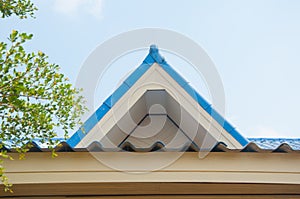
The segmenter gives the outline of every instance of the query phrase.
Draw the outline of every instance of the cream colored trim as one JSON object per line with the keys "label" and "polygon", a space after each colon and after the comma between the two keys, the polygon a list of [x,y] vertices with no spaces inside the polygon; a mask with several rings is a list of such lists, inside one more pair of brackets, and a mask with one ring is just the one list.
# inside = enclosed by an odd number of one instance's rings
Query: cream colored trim
{"label": "cream colored trim", "polygon": [[[113,128],[116,123],[120,121],[123,116],[127,113],[128,109],[134,105],[143,95],[147,90],[164,89],[182,106],[193,116],[194,120],[200,124],[218,141],[225,142],[228,146],[228,148],[243,148],[238,141],[237,141],[204,110],[182,87],[178,85],[176,81],[157,64],[155,62],[150,68],[124,95],[112,108],[90,132],[86,135],[76,147],[86,147],[92,142],[96,140],[101,140],[107,132],[108,132]],[[188,131],[191,127],[190,122],[185,122],[181,127],[184,131]],[[124,128],[129,129],[133,129],[135,125],[130,125],[137,122],[126,121],[127,126]]]}
{"label": "cream colored trim", "polygon": [[[184,154],[174,163],[158,171],[152,172],[139,172],[143,170],[135,170],[132,172],[119,172],[104,165],[96,160],[94,156],[87,152],[69,152],[59,153],[59,157],[52,159],[50,153],[45,152],[41,153],[28,153],[26,160],[17,160],[17,154],[12,154],[16,160],[12,161],[5,161],[4,165],[8,177],[13,184],[42,183],[58,183],[121,182],[194,182],[235,183],[271,183],[294,184],[300,184],[300,153],[210,153],[206,158],[199,160],[197,152],[188,152]],[[124,166],[130,167],[136,165],[141,166],[155,164],[151,158],[142,162],[136,162],[134,157],[130,153],[106,152],[97,152],[97,156],[105,156],[112,159],[123,161]],[[176,152],[162,152],[157,154],[162,158],[166,158]]]}

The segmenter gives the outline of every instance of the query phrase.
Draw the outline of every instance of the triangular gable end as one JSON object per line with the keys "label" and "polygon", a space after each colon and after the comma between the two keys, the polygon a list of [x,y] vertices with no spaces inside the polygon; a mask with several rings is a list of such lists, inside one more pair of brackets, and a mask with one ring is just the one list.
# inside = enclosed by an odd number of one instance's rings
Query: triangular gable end
{"label": "triangular gable end", "polygon": [[239,143],[240,147],[236,146],[236,148],[240,148],[244,146],[248,143],[248,140],[244,138],[241,134],[212,107],[204,98],[189,85],[187,81],[183,78],[167,63],[163,57],[159,54],[158,49],[155,45],[151,45],[149,53],[141,65],[116,89],[112,95],[107,98],[104,102],[88,119],[82,126],[67,142],[71,147],[76,147],[85,137],[102,119],[108,112],[112,110],[114,106],[135,84],[150,68],[154,67],[155,64],[160,66],[188,95],[194,99],[196,103],[206,111],[212,118],[214,120],[234,139]]}

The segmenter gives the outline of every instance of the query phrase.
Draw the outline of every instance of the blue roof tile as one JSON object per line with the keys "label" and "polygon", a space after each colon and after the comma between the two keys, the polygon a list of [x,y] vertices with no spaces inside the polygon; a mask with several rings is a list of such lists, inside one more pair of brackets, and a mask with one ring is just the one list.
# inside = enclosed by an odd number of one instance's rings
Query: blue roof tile
{"label": "blue roof tile", "polygon": [[296,150],[300,150],[300,139],[286,138],[248,138],[248,140],[257,144],[260,148],[265,149],[274,149],[278,147],[282,144],[285,143],[289,145],[292,149]]}

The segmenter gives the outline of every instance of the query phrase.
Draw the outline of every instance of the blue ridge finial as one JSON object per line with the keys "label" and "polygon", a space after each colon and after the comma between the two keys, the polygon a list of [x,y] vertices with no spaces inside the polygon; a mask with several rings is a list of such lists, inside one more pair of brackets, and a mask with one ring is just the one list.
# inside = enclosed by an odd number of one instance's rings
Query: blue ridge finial
{"label": "blue ridge finial", "polygon": [[150,55],[155,61],[156,62],[160,64],[164,63],[165,61],[164,59],[159,53],[158,47],[154,44],[153,43],[150,47],[149,53]]}
{"label": "blue ridge finial", "polygon": [[158,53],[158,49],[157,45],[153,44],[151,45],[150,46],[150,53]]}

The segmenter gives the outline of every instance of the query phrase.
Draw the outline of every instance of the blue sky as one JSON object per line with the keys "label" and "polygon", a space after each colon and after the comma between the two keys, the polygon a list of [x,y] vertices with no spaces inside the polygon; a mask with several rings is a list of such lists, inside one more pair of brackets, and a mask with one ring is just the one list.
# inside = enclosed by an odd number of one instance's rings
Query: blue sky
{"label": "blue sky", "polygon": [[[174,1],[162,1],[154,0],[150,1],[80,0],[34,0],[39,10],[36,14],[37,19],[20,20],[13,18],[0,20],[1,33],[0,31],[1,41],[14,29],[24,32],[34,33],[34,38],[27,46],[28,50],[41,50],[50,56],[50,61],[60,64],[63,71],[74,83],[82,64],[93,49],[106,40],[116,35],[133,29],[151,27],[169,29],[185,35],[195,41],[205,50],[215,63],[223,82],[226,96],[226,113],[225,117],[247,137],[300,137],[300,130],[298,121],[300,109],[300,76],[300,1],[284,0],[278,0],[220,1]],[[103,85],[107,85],[98,96],[99,105],[104,97],[108,95],[114,89],[120,78],[128,72],[124,70],[119,72],[118,67],[129,64],[128,71],[138,65],[148,52],[135,54],[117,61],[104,79]],[[180,73],[182,69],[181,62],[174,58],[168,59],[168,55],[164,55]],[[184,74],[185,78],[198,85],[194,77]],[[200,91],[209,99],[204,88],[199,85]]]}

